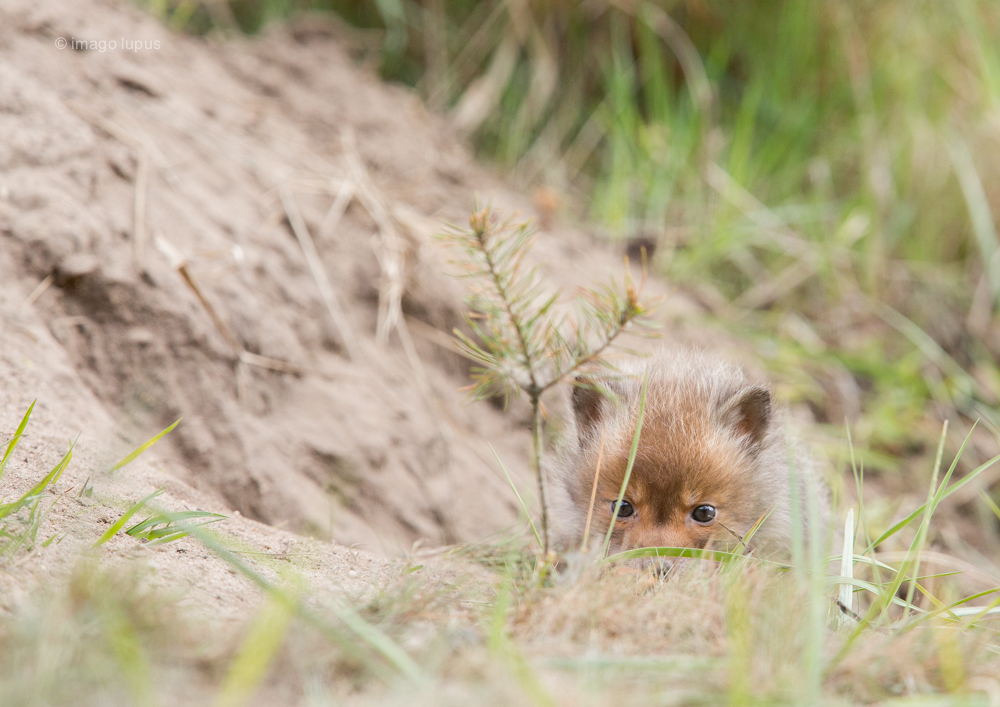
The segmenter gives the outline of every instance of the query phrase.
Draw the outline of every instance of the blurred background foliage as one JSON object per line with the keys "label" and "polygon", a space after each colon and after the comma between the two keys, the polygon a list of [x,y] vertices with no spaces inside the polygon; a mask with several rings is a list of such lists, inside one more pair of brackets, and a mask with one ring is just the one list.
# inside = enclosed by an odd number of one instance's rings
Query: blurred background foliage
{"label": "blurred background foliage", "polygon": [[177,29],[198,34],[234,27],[253,34],[272,20],[323,12],[339,18],[384,78],[412,86],[518,186],[533,191],[540,211],[583,223],[611,238],[656,246],[652,265],[693,296],[717,319],[757,343],[791,400],[808,404],[839,449],[847,419],[871,469],[886,471],[930,455],[943,418],[951,417],[956,438],[978,417],[984,420],[967,463],[978,464],[997,447],[1000,335],[994,314],[1000,288],[996,216],[1000,205],[1000,3],[983,0],[743,0],[582,0],[148,0],[147,5]]}

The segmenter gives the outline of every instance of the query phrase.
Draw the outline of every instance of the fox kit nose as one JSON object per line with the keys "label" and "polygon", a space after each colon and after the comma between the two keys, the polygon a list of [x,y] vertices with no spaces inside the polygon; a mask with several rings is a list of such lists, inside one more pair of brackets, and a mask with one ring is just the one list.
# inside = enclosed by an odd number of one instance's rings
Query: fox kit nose
{"label": "fox kit nose", "polygon": [[674,567],[677,561],[675,558],[656,558],[650,560],[650,567],[653,573],[662,578],[667,576]]}
{"label": "fox kit nose", "polygon": [[648,571],[659,577],[664,577],[668,575],[678,561],[677,558],[659,557],[651,557],[649,558],[641,558],[633,560],[629,563],[633,568],[643,572]]}
{"label": "fox kit nose", "polygon": [[697,561],[687,558],[650,558],[643,560],[635,561],[641,563],[634,566],[642,573],[649,573],[650,576],[660,581],[664,581],[672,577],[676,578],[680,575],[698,566]]}

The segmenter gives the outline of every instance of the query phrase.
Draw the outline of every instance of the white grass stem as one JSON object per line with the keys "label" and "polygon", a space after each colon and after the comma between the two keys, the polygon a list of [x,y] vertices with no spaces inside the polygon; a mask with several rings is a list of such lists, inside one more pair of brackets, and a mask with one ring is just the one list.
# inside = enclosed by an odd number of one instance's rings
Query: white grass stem
{"label": "white grass stem", "polygon": [[[844,530],[843,550],[841,561],[841,577],[853,579],[854,551],[853,553],[855,535],[854,518],[854,510],[852,507],[848,512],[845,523]],[[854,612],[853,603],[853,586],[843,582],[840,586],[839,595],[839,605],[842,612]],[[841,624],[847,618],[842,616]]]}

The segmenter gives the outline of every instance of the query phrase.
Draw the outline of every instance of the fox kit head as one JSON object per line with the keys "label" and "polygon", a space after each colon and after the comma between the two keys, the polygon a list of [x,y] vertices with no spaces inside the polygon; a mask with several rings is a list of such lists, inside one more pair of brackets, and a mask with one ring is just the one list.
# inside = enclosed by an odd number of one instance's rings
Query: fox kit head
{"label": "fox kit head", "polygon": [[[594,499],[591,535],[602,538],[614,518],[610,553],[644,547],[731,548],[771,507],[779,506],[755,537],[761,539],[787,534],[787,505],[788,467],[783,436],[766,388],[751,382],[738,367],[700,357],[659,358],[641,362],[616,377],[579,379],[571,397],[577,433],[560,475],[563,506],[554,518],[566,545],[579,541],[591,501],[599,455],[601,460]],[[648,373],[645,413],[635,461],[620,508],[614,509],[625,475],[638,419],[643,378]]]}

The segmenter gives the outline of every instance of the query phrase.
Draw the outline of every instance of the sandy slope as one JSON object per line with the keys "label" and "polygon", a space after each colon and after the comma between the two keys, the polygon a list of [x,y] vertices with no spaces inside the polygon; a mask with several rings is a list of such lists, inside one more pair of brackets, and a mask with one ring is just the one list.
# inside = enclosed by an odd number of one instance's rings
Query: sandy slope
{"label": "sandy slope", "polygon": [[[41,568],[71,560],[73,543],[90,544],[127,505],[163,485],[162,507],[211,509],[232,517],[215,527],[264,556],[300,556],[314,579],[366,586],[368,572],[348,577],[357,562],[383,564],[342,546],[393,556],[421,539],[431,544],[467,540],[498,530],[516,517],[516,504],[485,443],[494,444],[523,487],[530,490],[524,412],[465,402],[458,388],[467,381],[468,365],[447,347],[444,333],[460,322],[462,283],[445,276],[445,255],[432,237],[443,221],[464,222],[475,194],[489,197],[500,209],[530,211],[528,204],[478,168],[442,120],[428,115],[411,93],[382,84],[351,61],[334,28],[312,21],[256,41],[208,42],[172,34],[127,3],[10,0],[0,8],[0,436],[10,435],[31,400],[39,399],[28,435],[0,486],[7,499],[22,492],[54,464],[79,433],[75,460],[55,490],[68,493],[42,524],[43,538],[75,528],[66,541],[41,550]],[[185,578],[223,613],[250,587],[188,539],[142,555],[164,575]],[[567,287],[607,275],[619,258],[578,232],[543,233],[536,250],[556,282]],[[339,327],[327,307],[288,217],[300,209],[347,325]],[[179,417],[183,423],[140,462],[110,479],[101,473],[115,459]],[[406,355],[399,325],[378,342],[379,321],[391,321],[400,298],[415,349]],[[119,536],[105,547],[124,556],[145,551],[135,540]],[[337,222],[335,203],[346,182],[359,193]],[[98,486],[92,502],[72,500],[88,477]],[[123,40],[144,42],[142,51],[122,51]],[[337,541],[329,545],[287,531]],[[685,304],[674,297],[670,312]]]}

